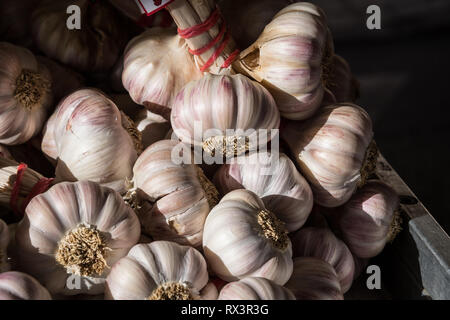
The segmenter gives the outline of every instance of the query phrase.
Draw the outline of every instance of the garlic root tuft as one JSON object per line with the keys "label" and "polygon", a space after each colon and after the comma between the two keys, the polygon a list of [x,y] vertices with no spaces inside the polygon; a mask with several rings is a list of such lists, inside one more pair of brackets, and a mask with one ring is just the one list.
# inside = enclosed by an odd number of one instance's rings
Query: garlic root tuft
{"label": "garlic root tuft", "polygon": [[375,172],[377,163],[378,155],[378,148],[376,144],[375,140],[372,140],[369,145],[366,151],[365,156],[362,167],[360,171],[361,178],[359,184],[358,182],[358,187],[360,187],[364,186],[369,179],[370,176]]}
{"label": "garlic root tuft", "polygon": [[210,209],[212,209],[218,203],[220,199],[218,190],[217,189],[213,183],[207,178],[202,169],[198,166],[197,167],[196,165],[198,178],[203,190],[205,191],[205,195],[207,199]]}
{"label": "garlic root tuft", "polygon": [[402,215],[403,210],[399,207],[394,213],[390,226],[387,237],[387,242],[391,243],[395,240],[396,236],[402,231],[402,224],[403,220]]}
{"label": "garlic root tuft", "polygon": [[162,284],[152,292],[152,294],[146,300],[192,300],[193,298],[189,289],[187,285],[185,284],[174,282],[171,282]]}
{"label": "garlic root tuft", "polygon": [[249,150],[249,138],[244,136],[214,136],[206,139],[203,143],[203,150],[209,154],[214,157],[217,153],[224,156],[229,157],[237,156],[246,152]]}
{"label": "garlic root tuft", "polygon": [[288,239],[287,232],[285,228],[284,223],[275,216],[272,212],[266,210],[262,210],[258,212],[257,219],[258,223],[261,227],[262,233],[266,239],[270,240],[273,246],[281,250],[285,250],[288,246]]}
{"label": "garlic root tuft", "polygon": [[143,150],[142,139],[142,134],[137,128],[133,120],[129,117],[123,112],[121,110],[122,120],[122,126],[127,132],[130,136],[133,142],[136,151],[139,156],[142,152]]}
{"label": "garlic root tuft", "polygon": [[17,101],[23,105],[29,110],[31,111],[36,104],[40,102],[45,97],[45,93],[50,93],[51,85],[51,81],[41,74],[32,70],[27,69],[23,69],[20,75],[16,80],[16,88],[14,92],[14,97]]}

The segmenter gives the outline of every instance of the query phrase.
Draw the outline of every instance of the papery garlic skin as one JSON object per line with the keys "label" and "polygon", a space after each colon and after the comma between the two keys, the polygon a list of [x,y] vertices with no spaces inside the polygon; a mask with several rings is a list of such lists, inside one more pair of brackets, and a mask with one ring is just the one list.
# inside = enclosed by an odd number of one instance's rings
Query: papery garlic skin
{"label": "papery garlic skin", "polygon": [[203,233],[203,250],[208,263],[211,269],[217,276],[226,281],[234,281],[248,277],[262,277],[271,280],[280,285],[286,283],[292,272],[292,246],[282,222],[276,218],[276,213],[268,212],[262,200],[251,191],[240,189],[232,191],[223,197],[219,204],[212,209],[206,220]]}
{"label": "papery garlic skin", "polygon": [[359,95],[359,87],[357,81],[353,75],[349,65],[347,61],[342,57],[335,54],[333,56],[330,68],[331,70],[330,74],[327,80],[327,86],[333,94],[337,102],[355,102]]}
{"label": "papery garlic skin", "polygon": [[283,117],[295,120],[302,120],[311,117],[320,106],[324,92],[324,72],[327,72],[327,66],[334,50],[331,34],[326,24],[326,18],[321,9],[311,3],[300,2],[289,5],[277,13],[263,31],[257,40],[248,48],[240,53],[239,59],[232,65],[234,69],[253,78],[264,85],[272,94]]}
{"label": "papery garlic skin", "polygon": [[313,204],[313,195],[308,183],[297,170],[294,164],[285,154],[281,153],[260,152],[250,154],[249,156],[232,159],[230,164],[225,164],[215,173],[214,181],[223,195],[232,190],[244,188],[253,192],[261,198],[268,209],[276,213],[278,217],[284,222],[289,233],[297,230],[303,226],[311,211]]}
{"label": "papery garlic skin", "polygon": [[191,247],[177,244],[173,242],[163,241],[155,241],[149,244],[139,244],[133,247],[129,252],[127,256],[119,260],[113,267],[107,279],[105,294],[105,299],[124,300],[150,300],[172,294],[172,290],[171,285],[177,285],[184,293],[176,298],[185,300],[200,299],[200,291],[208,284],[208,274],[205,260],[199,251]]}
{"label": "papery garlic skin", "polygon": [[383,182],[374,180],[369,182],[357,191],[346,204],[336,210],[334,217],[337,221],[338,227],[343,239],[353,253],[360,258],[371,258],[377,255],[383,250],[391,235],[394,216],[399,204],[398,196],[394,190]]}
{"label": "papery garlic skin", "polygon": [[223,287],[220,292],[218,300],[296,300],[296,299],[292,292],[288,289],[275,283],[272,281],[264,278],[252,277],[248,277],[238,281],[230,283]]}
{"label": "papery garlic skin", "polygon": [[137,141],[130,136],[134,132],[127,132],[127,118],[118,109],[114,103],[101,92],[95,89],[82,89],[73,93],[62,100],[44,128],[42,144],[42,151],[49,157],[57,160],[56,171],[56,181],[69,181],[86,180],[93,181],[112,188],[119,192],[124,192],[126,188],[126,180],[132,178],[132,167],[137,158]]}
{"label": "papery garlic skin", "polygon": [[[272,135],[271,129],[279,129],[280,117],[275,102],[270,94],[264,87],[242,75],[214,75],[208,74],[199,80],[191,82],[181,89],[176,98],[172,109],[171,118],[172,128],[181,141],[185,143],[203,147],[208,154],[238,155],[249,150],[254,150],[259,147],[266,146]],[[242,149],[232,147],[232,142],[228,143],[228,139],[241,138],[250,140],[250,146],[242,145]],[[216,145],[206,143],[211,139],[215,138],[226,137],[227,149],[221,149],[222,141]],[[268,130],[267,136],[264,134],[256,140],[259,128]],[[230,134],[227,130],[236,131]],[[230,146],[234,150],[227,150]]]}
{"label": "papery garlic skin", "polygon": [[[106,71],[114,65],[126,43],[126,32],[121,24],[122,20],[112,7],[104,1],[74,0],[60,0],[56,1],[42,1],[33,12],[31,20],[34,41],[38,48],[47,56],[83,72],[101,72]],[[67,8],[72,5],[77,5],[80,9],[81,30],[76,30],[69,29],[67,24],[68,20]]]}
{"label": "papery garlic skin", "polygon": [[11,271],[9,272],[5,272],[0,274],[0,300],[52,300],[51,296],[47,289],[41,285],[38,281],[29,275],[21,272]]}
{"label": "papery garlic skin", "polygon": [[342,300],[344,299],[336,272],[330,264],[320,259],[311,257],[298,257],[293,259],[293,272],[291,277],[285,286],[292,291],[298,300]]}
{"label": "papery garlic skin", "polygon": [[360,107],[349,103],[342,103],[324,107],[310,120],[303,122],[289,121],[281,131],[281,136],[287,143],[302,173],[309,182],[313,192],[316,204],[326,207],[336,207],[345,203],[351,196],[357,187],[370,174],[370,170],[375,168],[373,150],[370,146],[373,138],[372,123],[368,113]]}
{"label": "papery garlic skin", "polygon": [[170,118],[170,110],[173,106],[174,101],[177,94],[183,86],[190,82],[201,78],[202,74],[197,68],[193,58],[189,53],[184,40],[177,35],[175,29],[171,29],[151,28],[129,42],[125,50],[123,61],[123,67],[122,80],[124,88],[128,91],[133,100],[138,104],[143,105],[148,109],[153,112],[161,115],[168,119]]}
{"label": "papery garlic skin", "polygon": [[[212,208],[219,200],[216,188],[204,175],[199,167],[193,163],[193,156],[188,163],[176,163],[173,157],[182,145],[179,141],[167,140],[161,140],[148,147],[139,157],[133,168],[134,176],[133,180],[135,189],[138,190],[138,196],[153,203],[153,207],[149,210],[140,210],[140,219],[144,230],[156,240],[167,240],[196,247],[201,245],[204,224],[206,217]],[[190,154],[190,148],[183,151]]]}
{"label": "papery garlic skin", "polygon": [[[34,276],[53,294],[73,295],[82,293],[93,295],[103,292],[105,279],[114,263],[127,254],[129,249],[138,241],[140,234],[140,226],[138,218],[131,208],[124,202],[119,194],[110,188],[103,187],[93,182],[82,181],[73,183],[63,182],[52,187],[48,191],[33,198],[26,209],[26,214],[18,226],[16,232],[16,242],[19,261],[19,270],[26,272]],[[93,230],[101,236],[104,252],[95,251],[101,255],[93,261],[84,254],[82,249],[79,253],[81,259],[86,259],[86,265],[63,265],[56,259],[67,241],[72,248],[78,246],[79,242],[68,242],[67,236],[80,227],[85,227],[84,231]],[[95,266],[100,274],[93,272],[84,275],[84,268],[90,268]],[[105,265],[101,268],[97,268],[99,261],[104,261]],[[95,250],[91,245],[84,248]],[[66,257],[75,258],[72,253]],[[84,242],[89,240],[83,236]]]}
{"label": "papery garlic skin", "polygon": [[13,145],[21,144],[29,140],[40,131],[46,119],[47,112],[50,107],[52,102],[51,79],[47,68],[38,62],[32,52],[25,48],[17,46],[4,42],[0,42],[0,70],[2,70],[2,75],[0,78],[0,96],[2,97],[0,101],[0,144]]}
{"label": "papery garlic skin", "polygon": [[0,219],[0,273],[7,271],[10,269],[10,264],[9,266],[8,260],[7,251],[10,239],[8,226],[7,225],[4,221]]}
{"label": "papery garlic skin", "polygon": [[322,259],[332,265],[335,270],[340,282],[341,288],[343,293],[347,292],[350,288],[354,278],[355,266],[353,256],[346,244],[335,236],[331,230],[324,228],[307,227],[300,230],[294,234],[291,238],[293,249],[293,257],[314,257]]}

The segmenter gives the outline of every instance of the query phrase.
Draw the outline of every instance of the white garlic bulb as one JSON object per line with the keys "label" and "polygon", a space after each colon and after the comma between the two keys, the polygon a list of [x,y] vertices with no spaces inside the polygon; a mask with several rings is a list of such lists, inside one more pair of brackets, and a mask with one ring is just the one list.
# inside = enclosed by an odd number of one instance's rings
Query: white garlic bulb
{"label": "white garlic bulb", "polygon": [[208,263],[212,271],[221,278],[227,281],[233,281],[247,277],[263,277],[282,285],[287,282],[292,272],[292,247],[283,223],[271,212],[266,209],[262,200],[251,191],[240,189],[232,191],[223,197],[221,201],[211,211],[206,220],[203,233],[203,250]]}
{"label": "white garlic bulb", "polygon": [[296,299],[292,292],[288,289],[275,283],[272,281],[264,278],[252,277],[248,277],[238,281],[230,283],[224,286],[220,292],[218,300],[294,300]]}
{"label": "white garlic bulb", "polygon": [[[280,121],[279,113],[275,102],[270,94],[264,87],[242,75],[212,75],[208,74],[199,80],[188,83],[178,94],[172,108],[171,119],[172,128],[182,142],[202,147],[207,153],[212,155],[219,154],[229,156],[239,155],[249,150],[255,150],[259,147],[266,146],[272,135],[270,129],[278,129]],[[260,136],[258,129],[269,130]],[[231,134],[228,130],[234,130]]]}
{"label": "white garlic bulb", "polygon": [[353,282],[355,269],[354,260],[352,254],[344,242],[336,237],[331,230],[324,228],[307,227],[302,229],[295,233],[291,239],[293,248],[293,257],[314,257],[322,259],[332,265],[336,272],[341,285],[342,292],[344,293],[349,290]]}
{"label": "white garlic bulb", "polygon": [[126,257],[119,260],[113,267],[107,278],[107,282],[105,294],[105,299],[126,300],[192,300],[201,298],[200,292],[208,284],[208,276],[206,263],[200,252],[193,248],[166,241],[156,241],[149,244],[138,244],[131,249]]}
{"label": "white garlic bulb", "polygon": [[[206,217],[212,208],[219,200],[218,192],[215,187],[206,177],[198,166],[193,163],[193,156],[189,161],[180,163],[176,162],[173,157],[178,150],[179,142],[171,140],[162,140],[153,144],[140,155],[133,168],[134,177],[133,182],[138,196],[153,203],[151,210],[140,210],[140,219],[144,230],[156,240],[168,240],[199,247],[202,241],[203,227]],[[190,149],[182,151],[190,154]]]}
{"label": "white garlic bulb", "polygon": [[[31,20],[34,41],[38,48],[47,56],[81,71],[90,72],[99,72],[106,71],[111,68],[119,57],[126,42],[127,34],[123,27],[123,20],[117,12],[105,1],[71,0],[47,1],[41,2],[33,12]],[[72,5],[77,5],[80,9],[80,30],[68,28],[68,19],[67,8]]]}
{"label": "white garlic bulb", "polygon": [[313,195],[311,189],[306,181],[297,170],[293,162],[283,153],[276,153],[272,155],[269,151],[250,154],[244,158],[240,157],[232,159],[230,164],[223,165],[216,173],[213,181],[218,187],[222,194],[225,194],[232,190],[244,188],[253,192],[261,198],[268,209],[277,213],[277,217],[284,222],[288,232],[292,232],[297,230],[302,227],[311,211],[313,204]]}
{"label": "white garlic bulb", "polygon": [[11,271],[9,272],[5,272],[0,274],[0,300],[52,300],[51,296],[47,289],[41,285],[38,281],[29,275],[21,272]]}
{"label": "white garlic bulb", "polygon": [[285,286],[292,291],[298,300],[343,300],[343,296],[337,275],[333,267],[328,263],[321,259],[310,257],[299,257],[294,259],[293,265],[294,264],[292,276],[286,284]]}
{"label": "white garlic bulb", "polygon": [[359,95],[359,86],[357,81],[353,75],[349,65],[347,61],[340,56],[335,54],[332,59],[330,70],[331,70],[326,82],[329,89],[330,89],[336,100],[336,102],[355,102]]}
{"label": "white garlic bulb", "polygon": [[282,116],[291,119],[300,120],[310,118],[320,106],[324,92],[324,78],[334,50],[331,35],[326,24],[326,18],[321,9],[311,3],[300,2],[289,5],[277,13],[263,31],[257,40],[249,47],[241,52],[239,59],[232,65],[235,70],[251,77],[264,85],[273,95]]}
{"label": "white garlic bulb", "polygon": [[176,96],[183,86],[190,82],[201,78],[202,74],[197,68],[193,59],[187,50],[187,47],[184,40],[177,35],[175,29],[169,29],[151,28],[129,42],[124,54],[122,79],[123,85],[133,99],[137,104],[144,105],[148,110],[161,115],[168,119],[170,118],[170,110],[172,107]]}
{"label": "white garlic bulb", "polygon": [[7,145],[15,145],[24,143],[38,133],[41,129],[46,119],[47,111],[52,102],[51,79],[48,69],[38,62],[32,52],[27,49],[4,42],[0,42],[0,70],[2,70],[2,76],[0,79],[0,94],[2,98],[0,102],[0,108],[2,111],[0,115],[0,143]]}
{"label": "white garlic bulb", "polygon": [[138,241],[140,234],[140,226],[138,218],[131,208],[125,204],[120,195],[112,189],[101,186],[93,182],[82,181],[73,183],[63,182],[52,187],[48,191],[33,198],[26,209],[26,214],[18,226],[16,232],[16,241],[19,264],[19,270],[26,272],[36,277],[51,293],[69,295],[84,293],[91,295],[95,295],[103,292],[105,279],[114,263],[127,254],[129,249]]}
{"label": "white garlic bulb", "polygon": [[378,152],[373,141],[372,122],[367,112],[360,107],[350,103],[342,103],[323,107],[312,119],[302,122],[289,121],[281,130],[281,136],[286,141],[300,168],[302,173],[308,181],[313,191],[315,202],[324,207],[336,207],[343,204],[348,200],[359,185],[363,184],[375,169]]}
{"label": "white garlic bulb", "polygon": [[130,120],[121,113],[113,102],[99,91],[95,89],[83,89],[75,92],[63,99],[45,126],[42,144],[42,151],[51,158],[57,159],[56,172],[56,181],[67,181],[90,180],[112,188],[119,192],[124,192],[126,188],[126,180],[131,179],[133,166],[140,148],[140,135]]}
{"label": "white garlic bulb", "polygon": [[8,226],[7,225],[4,221],[0,219],[0,273],[7,271],[8,271],[10,267],[8,261],[7,251],[10,239]]}

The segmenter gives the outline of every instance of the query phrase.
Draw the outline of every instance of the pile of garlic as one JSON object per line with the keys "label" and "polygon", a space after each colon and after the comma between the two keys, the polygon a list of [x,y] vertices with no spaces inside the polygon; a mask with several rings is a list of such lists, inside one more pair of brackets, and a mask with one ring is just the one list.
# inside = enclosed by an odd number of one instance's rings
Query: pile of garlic
{"label": "pile of garlic", "polygon": [[[230,15],[234,1],[218,1],[224,9],[223,17],[213,0],[176,0],[166,8],[179,28],[141,28],[134,24],[140,17],[136,7],[117,1],[93,2],[83,0],[71,1],[81,7],[85,29],[68,33],[63,20],[68,1],[42,1],[31,14],[34,46],[23,47],[24,29],[8,36],[13,43],[0,41],[0,198],[0,300],[88,299],[145,300],[240,300],[343,300],[369,259],[379,254],[401,229],[396,192],[374,175],[378,153],[369,114],[354,102],[358,97],[358,85],[346,60],[334,54],[334,45],[323,10],[310,3],[295,1],[249,1],[239,15]],[[234,40],[249,13],[265,10],[263,14],[253,16],[255,28],[242,35],[237,44],[249,47],[238,51]],[[46,178],[38,168],[52,168]],[[41,157],[16,157],[31,152]],[[2,20],[2,30],[9,26]]]}

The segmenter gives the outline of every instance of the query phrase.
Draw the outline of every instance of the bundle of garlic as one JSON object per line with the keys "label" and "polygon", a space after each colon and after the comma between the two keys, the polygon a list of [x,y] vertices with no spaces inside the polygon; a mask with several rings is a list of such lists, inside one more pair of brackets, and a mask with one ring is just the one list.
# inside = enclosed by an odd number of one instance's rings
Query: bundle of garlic
{"label": "bundle of garlic", "polygon": [[41,285],[38,281],[29,275],[21,272],[11,271],[9,272],[5,272],[0,274],[0,300],[52,300],[51,296],[47,289]]}
{"label": "bundle of garlic", "polygon": [[34,276],[52,293],[71,295],[82,293],[93,295],[103,292],[105,279],[114,263],[127,254],[130,248],[137,243],[140,235],[140,226],[138,218],[130,207],[126,205],[119,194],[113,190],[99,185],[93,182],[82,181],[73,183],[63,182],[54,186],[46,192],[33,198],[26,209],[26,214],[18,226],[16,232],[16,240],[19,269]]}
{"label": "bundle of garlic", "polygon": [[274,213],[266,209],[262,200],[251,191],[240,189],[232,191],[223,197],[217,206],[212,209],[206,220],[203,233],[203,250],[209,266],[216,275],[226,281],[233,281],[249,277],[262,277],[273,281],[277,284],[282,285],[288,281],[292,271],[292,246],[283,223],[277,217]]}
{"label": "bundle of garlic", "polygon": [[218,203],[219,195],[215,187],[206,177],[198,166],[194,164],[194,159],[189,148],[183,149],[178,141],[168,140],[162,140],[153,144],[142,153],[136,162],[133,169],[133,182],[137,197],[142,201],[149,201],[153,204],[152,208],[145,210],[139,210],[140,218],[144,230],[156,240],[168,240],[197,247],[201,245],[204,223],[209,212]]}
{"label": "bundle of garlic", "polygon": [[56,181],[67,181],[90,180],[112,188],[119,192],[125,192],[127,183],[127,179],[131,179],[132,173],[132,167],[141,149],[140,140],[140,135],[129,118],[119,111],[115,104],[101,92],[95,89],[83,89],[75,92],[63,99],[45,126],[42,144],[42,151],[51,158],[57,160],[56,171]]}
{"label": "bundle of garlic", "polygon": [[302,227],[311,211],[313,204],[313,195],[311,189],[306,181],[297,170],[291,160],[285,154],[281,153],[258,152],[245,157],[240,157],[232,159],[230,164],[224,164],[216,173],[213,181],[221,193],[225,194],[232,190],[244,188],[253,192],[261,198],[267,208],[271,211],[276,211],[279,219],[283,221],[288,232],[296,231]]}
{"label": "bundle of garlic", "polygon": [[[106,71],[111,68],[119,57],[127,39],[127,33],[122,27],[122,19],[111,5],[104,1],[76,0],[64,0],[54,1],[46,0],[41,2],[33,12],[31,21],[34,41],[38,48],[47,56],[81,71],[92,72]],[[74,17],[68,20],[67,9],[73,5],[79,6],[79,27]]]}
{"label": "bundle of garlic", "polygon": [[350,67],[348,63],[345,59],[338,55],[333,55],[333,56],[330,68],[330,72],[329,76],[327,80],[327,86],[330,90],[335,98],[336,102],[355,102],[359,96],[359,85],[352,73]]}
{"label": "bundle of garlic", "polygon": [[272,129],[279,129],[280,117],[275,102],[270,94],[264,87],[242,75],[221,76],[207,75],[199,80],[188,83],[178,94],[173,106],[171,116],[171,122],[174,132],[182,142],[202,147],[208,154],[214,157],[233,156],[267,146],[273,135]]}
{"label": "bundle of garlic", "polygon": [[394,190],[383,182],[371,180],[354,194],[347,203],[342,206],[331,211],[331,219],[335,221],[339,233],[354,255],[360,258],[371,258],[379,254],[384,248],[387,242],[392,241],[400,230],[401,218],[397,211],[399,204],[398,196]]}
{"label": "bundle of garlic", "polygon": [[272,281],[264,278],[252,277],[247,277],[238,281],[230,283],[223,287],[219,295],[218,300],[294,300],[296,299],[292,292],[288,289],[275,283]]}
{"label": "bundle of garlic", "polygon": [[151,111],[160,114],[168,120],[176,95],[183,86],[190,82],[201,78],[202,74],[197,68],[193,58],[187,51],[185,41],[176,34],[176,29],[171,29],[152,28],[138,36],[129,42],[125,50],[123,61],[122,83],[125,88],[136,103],[144,106]]}
{"label": "bundle of garlic", "polygon": [[0,11],[3,17],[0,21],[0,39],[27,46],[31,44],[33,40],[29,37],[30,19],[31,12],[33,8],[40,0],[23,0],[19,1],[13,0],[2,0],[0,3]]}
{"label": "bundle of garlic", "polygon": [[328,263],[321,259],[310,257],[299,257],[294,259],[292,276],[286,284],[286,288],[290,289],[297,299],[298,300],[344,300],[338,277],[333,267]]}
{"label": "bundle of garlic", "polygon": [[31,169],[24,163],[19,164],[14,160],[3,157],[0,157],[0,205],[12,210],[20,217],[22,216],[28,204],[33,197],[47,190],[53,182],[53,179],[49,179],[44,177],[39,173]]}
{"label": "bundle of garlic", "polygon": [[113,267],[107,278],[105,294],[105,299],[124,300],[187,300],[202,299],[202,291],[208,284],[208,275],[206,262],[200,252],[193,248],[166,241],[156,241],[149,244],[138,244],[131,249],[126,257],[119,260]]}
{"label": "bundle of garlic", "polygon": [[325,207],[336,207],[343,204],[348,200],[359,185],[363,185],[376,168],[377,151],[375,143],[372,139],[373,135],[371,119],[365,110],[353,104],[343,103],[323,107],[312,119],[302,122],[289,121],[281,131],[281,136],[288,144],[291,152],[300,168],[302,173],[310,184],[313,191],[315,202]]}
{"label": "bundle of garlic", "polygon": [[23,143],[30,139],[40,131],[46,118],[47,110],[51,105],[52,101],[51,80],[48,70],[36,60],[35,56],[28,49],[20,47],[4,42],[0,42],[0,70],[2,70],[2,76],[0,79],[0,91],[2,98],[0,102],[0,143],[8,145],[15,145]]}
{"label": "bundle of garlic", "polygon": [[331,230],[324,228],[307,227],[300,230],[291,238],[293,249],[293,257],[313,257],[321,259],[332,265],[336,272],[341,286],[342,293],[346,293],[351,287],[354,277],[355,268],[353,255],[345,244],[335,236]]}
{"label": "bundle of garlic", "polygon": [[0,273],[7,271],[11,268],[8,262],[8,258],[7,251],[10,239],[8,226],[7,225],[4,221],[0,219]]}

